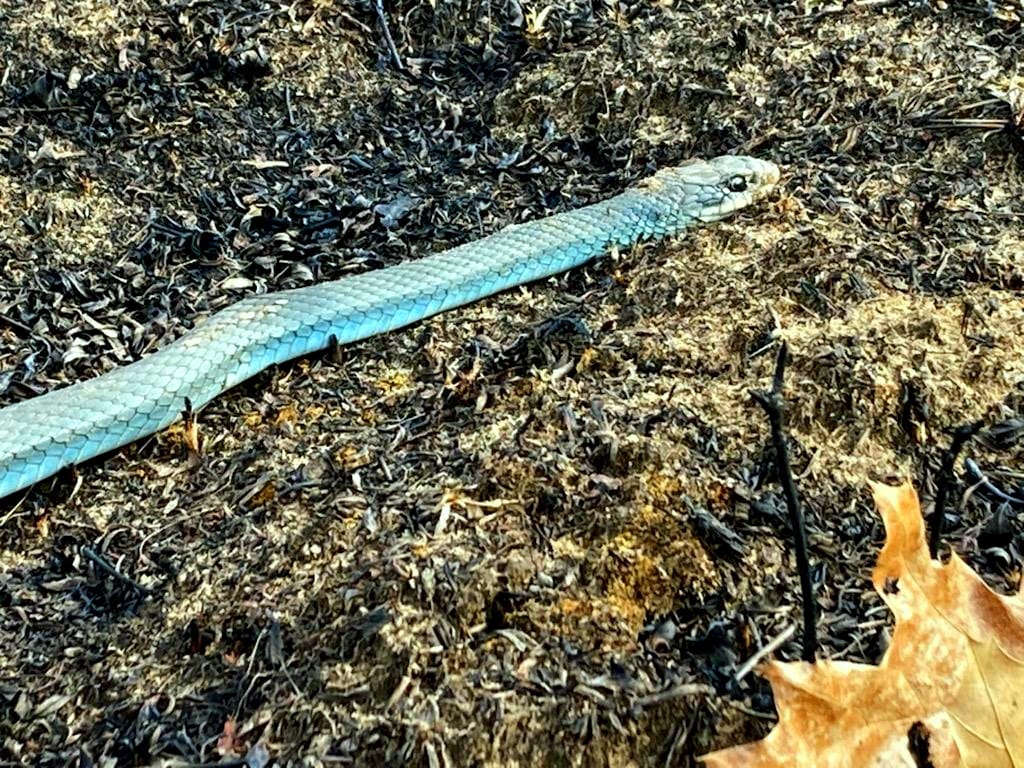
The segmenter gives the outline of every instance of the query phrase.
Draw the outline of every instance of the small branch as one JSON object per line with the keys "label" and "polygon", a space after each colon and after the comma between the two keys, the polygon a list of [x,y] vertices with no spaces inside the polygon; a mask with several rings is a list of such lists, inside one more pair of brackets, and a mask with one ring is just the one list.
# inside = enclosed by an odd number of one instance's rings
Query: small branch
{"label": "small branch", "polygon": [[714,695],[714,688],[708,685],[698,684],[680,684],[666,690],[636,698],[633,702],[634,705],[642,707],[667,701],[686,696],[703,695]]}
{"label": "small branch", "polygon": [[736,682],[740,682],[753,668],[759,664],[761,660],[772,653],[788,641],[796,631],[795,625],[790,624],[766,645],[761,648],[756,652],[735,671],[734,678]]}
{"label": "small branch", "polygon": [[390,31],[385,11],[383,5],[383,0],[374,0],[374,8],[386,42],[392,62],[398,71],[404,72],[405,68],[401,59]]}
{"label": "small branch", "polygon": [[954,431],[950,447],[943,455],[938,480],[934,509],[931,519],[932,524],[929,534],[929,552],[932,560],[938,560],[938,548],[943,533],[946,498],[950,487],[954,481],[953,470],[956,460],[964,446],[983,426],[983,421],[977,421],[970,424],[957,427]]}
{"label": "small branch", "polygon": [[784,342],[778,352],[771,391],[751,391],[751,396],[766,412],[771,428],[773,445],[775,449],[777,474],[784,493],[794,538],[794,550],[801,583],[803,610],[803,647],[802,658],[806,661],[814,663],[817,649],[816,626],[816,606],[809,563],[805,522],[793,478],[789,457],[789,452],[782,424],[784,402],[781,394],[788,349]]}
{"label": "small branch", "polygon": [[14,329],[19,331],[26,336],[31,336],[35,333],[32,328],[24,324],[5,314],[0,313],[0,322],[8,325]]}
{"label": "small branch", "polygon": [[121,573],[103,557],[87,546],[82,546],[81,551],[83,555],[97,566],[102,571],[115,579],[139,592],[144,597],[149,595],[149,590],[139,584],[130,578]]}
{"label": "small branch", "polygon": [[981,487],[985,492],[997,500],[1010,505],[1011,506],[1024,507],[1024,497],[1020,497],[1009,494],[999,488],[981,469],[971,458],[965,458],[964,465],[967,473],[975,484]]}

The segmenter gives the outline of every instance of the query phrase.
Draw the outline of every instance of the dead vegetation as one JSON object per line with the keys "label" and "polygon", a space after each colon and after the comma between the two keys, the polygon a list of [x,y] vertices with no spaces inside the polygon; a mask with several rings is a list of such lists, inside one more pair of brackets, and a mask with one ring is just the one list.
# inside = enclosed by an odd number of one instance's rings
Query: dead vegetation
{"label": "dead vegetation", "polygon": [[[799,620],[797,588],[763,420],[748,393],[769,378],[775,344],[785,338],[792,356],[788,385],[795,468],[808,512],[825,656],[876,663],[892,626],[868,576],[881,534],[863,480],[914,478],[928,507],[947,428],[981,417],[989,427],[966,453],[1004,491],[1020,488],[1024,401],[1020,21],[1005,3],[384,3],[391,52],[374,2],[0,3],[0,403],[13,401],[116,366],[178,336],[197,319],[252,291],[277,290],[396,262],[476,238],[503,225],[597,200],[666,163],[735,151],[767,156],[786,169],[782,188],[765,206],[662,247],[644,247],[344,351],[341,364],[314,358],[259,376],[200,413],[205,458],[193,467],[175,434],[157,436],[0,506],[0,755],[11,761],[46,765],[216,761],[246,756],[250,764],[692,765],[694,755],[766,734],[774,712],[766,682],[736,667]],[[957,489],[948,540],[998,590],[1018,588],[1022,543],[1018,512],[964,477]]]}

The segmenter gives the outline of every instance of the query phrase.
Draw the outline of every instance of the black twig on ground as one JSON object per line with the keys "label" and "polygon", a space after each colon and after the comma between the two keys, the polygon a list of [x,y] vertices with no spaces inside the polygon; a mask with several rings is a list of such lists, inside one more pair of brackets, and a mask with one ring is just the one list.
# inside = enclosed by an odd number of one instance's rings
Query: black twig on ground
{"label": "black twig on ground", "polygon": [[943,533],[946,498],[950,487],[953,482],[953,468],[957,458],[965,444],[983,427],[983,421],[977,421],[970,424],[958,426],[953,432],[953,437],[950,446],[944,454],[941,464],[936,493],[934,510],[931,516],[931,525],[929,535],[929,550],[931,559],[938,560],[938,548]]}
{"label": "black twig on ground", "polygon": [[386,13],[384,9],[383,0],[375,0],[374,5],[375,12],[383,34],[389,53],[391,59],[396,69],[400,72],[404,72],[405,68],[398,52],[388,24]]}
{"label": "black twig on ground", "polygon": [[770,423],[775,454],[777,474],[784,493],[794,538],[794,548],[801,585],[804,623],[802,659],[814,663],[817,649],[816,624],[816,607],[807,549],[807,538],[804,517],[799,501],[790,465],[788,447],[782,424],[784,401],[781,394],[788,349],[784,342],[778,352],[771,390],[751,390],[751,396],[765,410]]}
{"label": "black twig on ground", "polygon": [[93,563],[100,570],[125,585],[133,589],[144,598],[150,594],[149,590],[127,576],[123,574],[103,557],[88,546],[83,546],[81,549],[82,555]]}

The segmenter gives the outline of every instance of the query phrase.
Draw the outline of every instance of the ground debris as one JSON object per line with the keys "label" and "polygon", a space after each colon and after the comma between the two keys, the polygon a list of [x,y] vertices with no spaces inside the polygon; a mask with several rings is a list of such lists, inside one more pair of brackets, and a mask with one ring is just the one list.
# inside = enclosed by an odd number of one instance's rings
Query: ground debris
{"label": "ground debris", "polygon": [[767,380],[781,339],[792,353],[786,393],[794,473],[804,502],[819,605],[821,656],[875,662],[885,652],[890,624],[866,577],[880,539],[863,481],[914,478],[928,510],[948,430],[982,418],[947,506],[947,541],[998,590],[1019,588],[1024,544],[1018,520],[1001,507],[1022,496],[1024,452],[1024,261],[1019,8],[1008,2],[481,2],[69,2],[0,2],[0,403],[10,403],[121,365],[181,335],[199,319],[250,293],[295,287],[414,258],[538,216],[601,199],[662,165],[732,151],[763,155],[785,167],[782,187],[766,205],[664,247],[644,247],[397,333],[269,371],[201,412],[202,458],[183,449],[180,433],[160,435],[45,483],[0,516],[0,759],[41,765],[237,761],[250,764],[692,765],[692,755],[763,736],[774,713],[766,685],[744,665],[767,649],[792,660],[798,604],[783,505],[774,492],[769,435],[747,392]]}

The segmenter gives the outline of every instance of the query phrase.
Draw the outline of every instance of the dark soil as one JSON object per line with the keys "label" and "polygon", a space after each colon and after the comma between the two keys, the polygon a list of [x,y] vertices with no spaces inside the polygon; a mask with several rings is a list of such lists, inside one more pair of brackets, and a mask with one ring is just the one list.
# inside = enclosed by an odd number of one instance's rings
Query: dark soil
{"label": "dark soil", "polygon": [[[963,454],[1009,495],[1024,487],[1024,77],[1016,3],[784,2],[385,2],[393,56],[373,2],[0,1],[0,405],[104,372],[170,342],[206,315],[253,292],[279,290],[412,259],[521,221],[599,200],[667,164],[730,152],[761,155],[784,166],[783,184],[767,203],[672,243],[643,247],[346,350],[341,364],[319,356],[266,373],[220,398],[199,415],[204,457],[191,460],[176,429],[62,475],[0,505],[0,760],[37,765],[205,763],[244,758],[247,764],[691,766],[697,754],[764,735],[775,717],[767,684],[736,669],[778,635],[800,625],[798,582],[764,417],[748,390],[768,386],[777,344],[786,339],[792,356],[786,390],[797,484],[807,507],[824,657],[875,662],[885,650],[891,620],[868,580],[882,532],[865,481],[913,478],[930,505],[949,429],[980,418],[986,426]],[[1021,506],[1001,505],[958,464],[945,538],[999,591],[1017,591],[1021,575]],[[775,656],[799,658],[798,631]]]}

